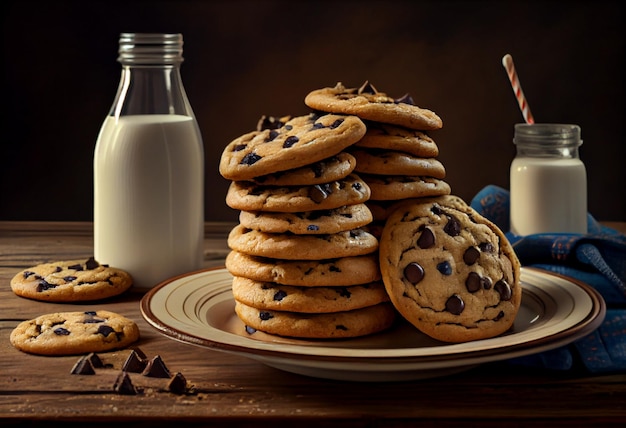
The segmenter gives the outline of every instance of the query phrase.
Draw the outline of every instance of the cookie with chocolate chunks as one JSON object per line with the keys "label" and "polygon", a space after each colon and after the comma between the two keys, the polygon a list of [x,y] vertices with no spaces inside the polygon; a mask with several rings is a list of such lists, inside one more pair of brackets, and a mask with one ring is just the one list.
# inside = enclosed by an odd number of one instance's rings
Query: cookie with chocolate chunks
{"label": "cookie with chocolate chunks", "polygon": [[327,183],[345,178],[352,172],[356,166],[356,159],[350,154],[346,152],[342,152],[325,159],[302,167],[257,177],[251,180],[258,184],[277,186],[286,186],[313,185]]}
{"label": "cookie with chocolate chunks", "polygon": [[426,158],[420,157],[404,152],[390,150],[368,149],[354,149],[350,152],[357,160],[356,172],[369,174],[403,176],[426,176],[441,179],[445,178],[446,174],[445,168],[441,162],[435,158]]}
{"label": "cookie with chocolate chunks", "polygon": [[392,305],[388,303],[383,303],[349,311],[313,314],[306,314],[293,312],[257,309],[236,301],[235,310],[238,316],[247,327],[245,331],[251,335],[256,330],[275,335],[298,338],[323,339],[351,338],[368,335],[382,331],[390,327],[395,319],[396,313]]}
{"label": "cookie with chocolate chunks", "polygon": [[270,258],[297,260],[319,260],[323,259],[363,255],[375,252],[378,247],[378,240],[364,229],[356,229],[333,234],[313,235],[275,234],[249,229],[239,224],[230,231],[227,242],[230,249],[251,255]]}
{"label": "cookie with chocolate chunks", "polygon": [[365,181],[355,174],[351,174],[340,180],[322,184],[298,186],[273,186],[261,185],[248,181],[234,181],[230,184],[226,197],[226,202],[229,207],[239,210],[248,211],[297,212],[334,209],[347,205],[357,204],[367,201],[372,193]]}
{"label": "cookie with chocolate chunks", "polygon": [[130,274],[123,270],[106,265],[102,265],[92,258],[85,260],[60,261],[40,264],[20,271],[13,277],[10,283],[13,292],[19,296],[36,300],[51,302],[71,302],[92,301],[107,298],[121,294],[132,286],[132,278]]}
{"label": "cookie with chocolate chunks", "polygon": [[400,151],[412,154],[416,156],[427,158],[438,156],[439,152],[438,146],[432,138],[424,132],[402,127],[376,122],[366,121],[367,130],[366,133],[358,142],[354,144],[354,147],[379,149]]}
{"label": "cookie with chocolate chunks", "polygon": [[510,244],[500,229],[475,211],[460,198],[449,195],[440,197],[409,200],[399,205],[393,213],[389,216],[380,239],[379,257],[382,277],[393,304],[403,317],[424,333],[436,339],[447,342],[462,342],[493,337],[506,332],[513,324],[521,303],[520,264]]}
{"label": "cookie with chocolate chunks", "polygon": [[405,199],[445,195],[450,194],[451,190],[450,185],[444,180],[432,177],[424,176],[390,176],[360,173],[359,177],[366,183],[370,190],[370,201],[393,201]]}
{"label": "cookie with chocolate chunks", "polygon": [[366,120],[395,125],[417,130],[436,130],[442,128],[443,122],[437,114],[430,110],[418,107],[408,94],[402,97],[395,99],[383,92],[379,92],[373,85],[366,81],[360,88],[347,88],[339,81],[335,86],[314,90],[305,97],[305,105],[317,110],[330,113],[354,115]]}
{"label": "cookie with chocolate chunks", "polygon": [[278,128],[272,129],[267,128],[250,132],[238,137],[226,146],[221,156],[219,167],[220,175],[229,180],[248,180],[264,175],[301,167],[327,158],[337,154],[360,139],[365,134],[366,126],[358,117],[351,115],[323,114],[312,113],[307,115],[291,118]]}
{"label": "cookie with chocolate chunks", "polygon": [[123,348],[131,344],[139,339],[139,329],[135,322],[119,314],[103,310],[95,311],[59,312],[42,315],[36,318],[19,323],[10,334],[10,341],[13,346],[22,351],[29,353],[43,355],[71,355],[95,352],[100,352]]}
{"label": "cookie with chocolate chunks", "polygon": [[372,215],[369,209],[364,203],[350,205],[346,205],[335,209],[308,211],[293,213],[266,212],[260,211],[241,211],[239,217],[240,224],[248,228],[270,233],[317,234],[330,234],[359,228],[368,225],[372,220]]}
{"label": "cookie with chocolate chunks", "polygon": [[230,251],[226,258],[225,266],[231,274],[248,278],[258,281],[300,286],[343,286],[367,283],[380,280],[381,276],[378,264],[378,254],[374,253],[358,256],[344,257],[332,259],[312,260],[296,260],[276,259],[249,255],[238,251]]}
{"label": "cookie with chocolate chunks", "polygon": [[235,276],[232,285],[232,290],[234,299],[247,305],[258,309],[273,310],[307,313],[324,313],[344,311],[356,309],[390,301],[382,281],[359,285],[343,286],[308,287],[283,285],[270,282],[263,282]]}

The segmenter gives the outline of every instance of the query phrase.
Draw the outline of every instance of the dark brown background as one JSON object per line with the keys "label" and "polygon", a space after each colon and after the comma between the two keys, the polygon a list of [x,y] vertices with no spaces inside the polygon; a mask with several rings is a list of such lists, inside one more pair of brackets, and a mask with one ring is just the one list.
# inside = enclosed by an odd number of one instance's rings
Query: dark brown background
{"label": "dark brown background", "polygon": [[580,154],[588,169],[589,211],[600,220],[626,220],[626,142],[624,138],[624,8],[616,2],[360,1],[178,1],[120,2],[112,1],[5,1],[2,5],[4,70],[2,143],[0,147],[0,220],[92,220],[92,155],[99,128],[113,101],[121,69],[116,61],[119,32],[183,32],[186,60],[182,69],[183,79],[204,138],[206,157],[206,220],[235,220],[237,213],[226,206],[224,200],[228,182],[218,175],[217,166],[223,147],[234,138],[253,129],[261,114],[282,115],[307,113],[303,98],[310,90],[342,82],[348,86],[358,86],[366,80],[395,98],[409,92],[420,106],[432,109],[444,119],[444,129],[433,132],[454,193],[468,200],[487,183],[508,188],[509,165],[514,155],[513,124],[523,121],[500,59],[507,53],[512,53],[536,121],[580,124],[584,141]]}

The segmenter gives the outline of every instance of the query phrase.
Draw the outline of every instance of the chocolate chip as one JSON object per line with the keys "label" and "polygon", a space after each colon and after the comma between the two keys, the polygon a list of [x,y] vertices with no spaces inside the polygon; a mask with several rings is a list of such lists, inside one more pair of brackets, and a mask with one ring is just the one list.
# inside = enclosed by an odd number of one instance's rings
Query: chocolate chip
{"label": "chocolate chip", "polygon": [[274,294],[273,299],[275,301],[282,301],[286,296],[287,298],[287,293],[281,289]]}
{"label": "chocolate chip", "polygon": [[90,360],[82,356],[75,364],[71,370],[70,374],[85,375],[95,375],[95,370]]}
{"label": "chocolate chip", "polygon": [[137,391],[131,380],[129,375],[125,372],[121,372],[117,378],[114,384],[113,389],[117,393],[125,395],[136,395]]}
{"label": "chocolate chip", "polygon": [[338,326],[337,324],[335,328],[338,330],[348,331],[349,330],[346,326],[339,324]]}
{"label": "chocolate chip", "polygon": [[167,388],[170,392],[177,394],[184,394],[187,390],[187,382],[184,376],[178,371],[171,379],[168,383]]}
{"label": "chocolate chip", "polygon": [[100,334],[104,336],[105,337],[109,336],[110,334],[115,332],[115,331],[112,327],[103,324],[99,326],[97,331],[96,334]]}
{"label": "chocolate chip", "polygon": [[84,358],[89,360],[93,367],[96,368],[101,368],[105,366],[99,356],[95,353],[92,352],[85,356]]}
{"label": "chocolate chip", "polygon": [[245,329],[246,333],[251,335],[252,334],[256,333],[257,330],[254,328],[247,325],[246,324]]}
{"label": "chocolate chip", "polygon": [[299,139],[297,136],[289,136],[284,142],[282,147],[285,148],[289,148],[298,143]]}
{"label": "chocolate chip", "polygon": [[63,279],[65,282],[71,282],[77,279],[77,277],[75,276],[67,276],[63,277]]}
{"label": "chocolate chip", "polygon": [[364,93],[371,94],[375,94],[378,92],[373,85],[370,84],[369,81],[365,81],[363,85],[358,89],[358,94],[362,94]]}
{"label": "chocolate chip", "polygon": [[273,316],[270,312],[265,311],[261,311],[259,315],[259,317],[262,321],[266,321],[274,317]]}
{"label": "chocolate chip", "polygon": [[71,334],[70,331],[65,328],[61,327],[57,328],[52,331],[57,335],[62,336],[66,336]]}
{"label": "chocolate chip", "polygon": [[331,124],[329,126],[330,129],[335,129],[339,127],[344,121],[344,119],[337,119]]}
{"label": "chocolate chip", "polygon": [[309,198],[312,200],[316,203],[320,203],[328,197],[328,194],[321,185],[316,185],[312,187],[311,187],[309,191]]}
{"label": "chocolate chip", "polygon": [[464,252],[463,259],[466,265],[470,266],[474,264],[478,259],[480,257],[480,253],[479,250],[474,247],[470,247]]}
{"label": "chocolate chip", "polygon": [[92,257],[90,257],[87,261],[85,266],[87,270],[91,270],[95,269],[100,266],[98,262]]}
{"label": "chocolate chip", "polygon": [[407,93],[406,94],[399,98],[394,100],[395,103],[397,104],[402,103],[411,105],[415,105],[415,103],[411,96]]}
{"label": "chocolate chip", "polygon": [[76,264],[74,265],[68,266],[68,269],[76,270],[78,271],[82,271],[83,269],[82,265],[78,264]]}
{"label": "chocolate chip", "polygon": [[467,290],[471,293],[477,292],[477,291],[481,289],[482,284],[481,283],[481,278],[479,274],[475,272],[470,272],[467,278],[465,283]]}
{"label": "chocolate chip", "polygon": [[312,130],[325,128],[325,125],[319,122],[315,122],[317,123],[314,123],[311,129]]}
{"label": "chocolate chip", "polygon": [[49,289],[55,288],[58,285],[49,283],[46,280],[42,279],[40,279],[36,290],[39,292],[45,291]]}
{"label": "chocolate chip", "polygon": [[95,311],[85,311],[84,314],[87,315],[93,316],[97,315],[97,312]]}
{"label": "chocolate chip", "polygon": [[58,265],[55,269],[56,274],[57,273],[62,271],[63,269],[59,266]]}
{"label": "chocolate chip", "polygon": [[494,249],[492,244],[490,242],[486,242],[479,244],[480,251],[487,253],[491,253],[493,250]]}
{"label": "chocolate chip", "polygon": [[133,350],[128,356],[122,366],[122,370],[127,372],[142,373],[145,369],[148,362],[141,358],[137,352]]}
{"label": "chocolate chip", "polygon": [[148,377],[167,378],[171,378],[171,375],[169,370],[160,356],[161,355],[157,355],[150,360],[149,360],[145,368],[141,374]]}
{"label": "chocolate chip", "polygon": [[307,226],[307,231],[319,231],[319,229],[320,229],[318,225],[314,225],[312,224]]}
{"label": "chocolate chip", "polygon": [[433,247],[435,244],[435,237],[432,231],[428,228],[424,228],[421,233],[417,241],[417,245],[422,249],[427,249]]}
{"label": "chocolate chip", "polygon": [[463,311],[465,306],[464,302],[460,296],[455,294],[450,297],[446,302],[446,310],[454,315],[460,315]]}
{"label": "chocolate chip", "polygon": [[350,298],[351,296],[351,294],[347,287],[337,287],[336,290],[339,294],[342,297],[346,298]]}
{"label": "chocolate chip", "polygon": [[417,284],[423,279],[424,275],[424,271],[423,267],[416,262],[410,262],[405,268],[403,273],[405,278],[412,284]]}
{"label": "chocolate chip", "polygon": [[247,146],[246,144],[241,144],[234,146],[232,150],[234,152],[236,152],[244,150]]}
{"label": "chocolate chip", "polygon": [[245,165],[252,165],[259,161],[262,157],[253,152],[245,155],[243,159],[241,160],[240,164]]}
{"label": "chocolate chip", "polygon": [[452,273],[452,268],[449,262],[447,261],[443,261],[437,265],[437,270],[444,275],[451,275]]}
{"label": "chocolate chip", "polygon": [[512,297],[512,291],[509,285],[506,281],[502,280],[500,280],[495,283],[494,288],[499,294],[500,295],[500,299],[503,300],[507,301],[511,299]]}
{"label": "chocolate chip", "polygon": [[447,224],[444,227],[444,231],[449,235],[454,237],[459,235],[461,230],[461,225],[459,221],[454,216],[448,215],[447,214],[448,220]]}
{"label": "chocolate chip", "polygon": [[23,276],[25,279],[29,277],[30,276],[35,274],[35,272],[29,271],[24,271],[23,274]]}

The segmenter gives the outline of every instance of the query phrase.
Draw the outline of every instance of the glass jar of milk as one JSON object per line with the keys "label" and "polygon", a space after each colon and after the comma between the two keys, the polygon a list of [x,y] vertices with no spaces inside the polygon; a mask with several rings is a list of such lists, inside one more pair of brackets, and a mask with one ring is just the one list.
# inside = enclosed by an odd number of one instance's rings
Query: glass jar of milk
{"label": "glass jar of milk", "polygon": [[122,33],[119,40],[119,61],[122,67],[120,82],[113,105],[101,128],[96,144],[94,156],[94,256],[98,262],[126,270],[132,275],[136,289],[148,289],[168,278],[201,268],[202,263],[204,226],[204,151],[200,131],[181,80],[180,66],[183,61],[183,39],[181,34]]}
{"label": "glass jar of milk", "polygon": [[512,233],[522,236],[541,233],[566,233],[583,234],[587,232],[587,187],[585,166],[579,157],[579,147],[582,143],[579,126],[567,124],[515,124],[514,142],[517,152],[510,168],[510,225]]}

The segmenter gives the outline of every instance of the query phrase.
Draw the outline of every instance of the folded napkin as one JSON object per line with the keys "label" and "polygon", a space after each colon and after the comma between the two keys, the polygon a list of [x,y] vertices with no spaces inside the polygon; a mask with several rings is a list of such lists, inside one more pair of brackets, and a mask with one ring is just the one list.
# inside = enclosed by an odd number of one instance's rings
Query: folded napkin
{"label": "folded napkin", "polygon": [[477,193],[470,203],[474,209],[497,225],[504,232],[511,243],[523,266],[535,267],[574,278],[592,286],[600,293],[607,305],[607,311],[605,319],[601,326],[589,335],[576,341],[570,345],[533,355],[513,359],[508,362],[514,364],[560,370],[568,370],[581,365],[591,372],[602,373],[626,371],[626,236],[611,228],[602,225],[595,220],[592,215],[588,214],[588,233],[583,235],[579,234],[537,234],[525,236],[514,235],[509,230],[509,191],[490,184]]}

